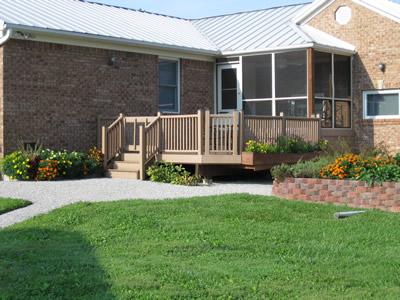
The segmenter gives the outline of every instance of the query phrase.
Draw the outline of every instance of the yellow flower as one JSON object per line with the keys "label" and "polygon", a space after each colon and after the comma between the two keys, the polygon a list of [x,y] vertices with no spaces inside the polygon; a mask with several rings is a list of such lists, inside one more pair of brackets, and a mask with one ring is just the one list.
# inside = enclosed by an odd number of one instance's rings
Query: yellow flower
{"label": "yellow flower", "polygon": [[29,176],[26,176],[26,179],[29,179]]}
{"label": "yellow flower", "polygon": [[13,179],[13,176],[10,176],[10,179]]}
{"label": "yellow flower", "polygon": [[25,160],[28,162],[29,162],[29,159]]}

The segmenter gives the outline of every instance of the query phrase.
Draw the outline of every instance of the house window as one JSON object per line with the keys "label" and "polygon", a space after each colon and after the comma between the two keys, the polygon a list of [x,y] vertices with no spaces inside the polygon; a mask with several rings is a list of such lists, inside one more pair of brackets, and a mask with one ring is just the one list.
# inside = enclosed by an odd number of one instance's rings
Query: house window
{"label": "house window", "polygon": [[391,118],[400,118],[400,107],[399,98],[400,90],[384,90],[380,91],[370,91],[364,92],[364,118],[368,119]]}
{"label": "house window", "polygon": [[173,60],[159,59],[159,101],[158,108],[160,112],[171,113],[179,113],[179,60]]}

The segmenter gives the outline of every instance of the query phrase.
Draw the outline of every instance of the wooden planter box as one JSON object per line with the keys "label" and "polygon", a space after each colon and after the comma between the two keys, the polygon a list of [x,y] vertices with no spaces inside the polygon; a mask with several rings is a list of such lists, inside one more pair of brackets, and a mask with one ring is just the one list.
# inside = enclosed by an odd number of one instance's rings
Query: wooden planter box
{"label": "wooden planter box", "polygon": [[299,159],[305,160],[309,160],[319,156],[319,152],[305,153],[298,154],[296,153],[274,153],[266,154],[251,152],[242,152],[241,160],[241,164],[245,166],[246,169],[251,169],[256,171],[261,170],[266,170],[271,168],[274,166],[282,164],[280,163],[292,164],[296,163]]}

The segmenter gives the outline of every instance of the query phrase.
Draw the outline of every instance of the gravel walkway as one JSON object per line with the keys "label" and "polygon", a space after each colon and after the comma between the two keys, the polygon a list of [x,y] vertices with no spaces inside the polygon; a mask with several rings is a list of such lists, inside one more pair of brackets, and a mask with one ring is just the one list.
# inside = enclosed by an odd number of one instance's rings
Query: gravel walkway
{"label": "gravel walkway", "polygon": [[270,195],[272,190],[272,183],[264,180],[260,181],[253,181],[215,182],[209,186],[203,186],[189,187],[166,184],[154,183],[146,181],[129,180],[109,179],[99,179],[78,180],[68,181],[46,182],[8,182],[0,181],[0,197],[30,200],[33,204],[27,207],[4,214],[0,216],[0,228],[6,227],[38,215],[43,214],[60,207],[78,202],[100,202],[130,199],[144,199],[148,200],[178,198],[184,198],[198,196],[205,196],[236,193],[246,193],[258,195]]}

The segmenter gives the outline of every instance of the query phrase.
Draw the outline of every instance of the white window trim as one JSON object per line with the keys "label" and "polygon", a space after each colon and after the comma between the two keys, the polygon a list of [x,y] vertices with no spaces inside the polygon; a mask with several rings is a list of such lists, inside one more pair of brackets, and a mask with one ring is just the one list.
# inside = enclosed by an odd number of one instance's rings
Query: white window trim
{"label": "white window trim", "polygon": [[[400,119],[400,89],[395,89],[397,90],[378,90],[364,91],[363,94],[363,118],[366,119]],[[367,96],[373,94],[398,94],[399,107],[399,111],[397,115],[393,115],[375,116],[368,116],[367,113]]]}
{"label": "white window trim", "polygon": [[[181,93],[180,88],[181,82],[180,84],[181,79],[181,75],[180,59],[175,58],[171,57],[164,57],[160,56],[158,59],[158,62],[162,61],[166,61],[177,62],[177,111],[160,111],[159,107],[159,103],[157,108],[159,112],[169,114],[180,114],[181,110],[180,99]],[[158,86],[159,88],[160,84],[158,81]],[[159,94],[158,96],[158,102],[159,100]]]}

